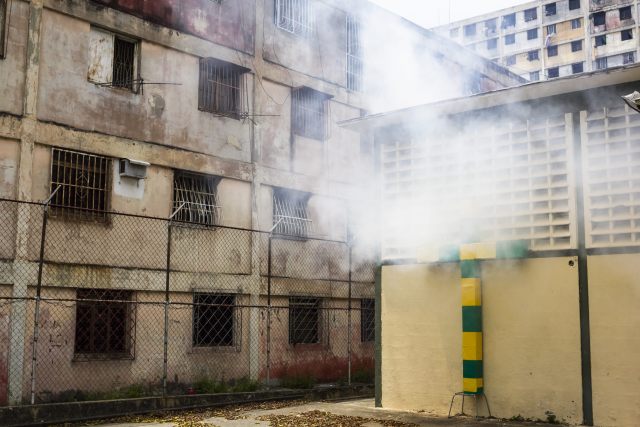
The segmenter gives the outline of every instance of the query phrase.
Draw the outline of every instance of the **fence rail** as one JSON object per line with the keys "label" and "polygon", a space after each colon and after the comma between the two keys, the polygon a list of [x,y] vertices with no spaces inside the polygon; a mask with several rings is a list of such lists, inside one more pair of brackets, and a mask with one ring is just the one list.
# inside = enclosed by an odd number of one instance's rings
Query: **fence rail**
{"label": "fence rail", "polygon": [[256,390],[269,387],[308,387],[321,382],[373,382],[373,313],[375,255],[371,249],[359,247],[356,243],[287,235],[215,225],[210,227],[167,219],[110,212],[105,213],[106,221],[74,221],[50,215],[50,205],[0,199],[0,405],[9,405]]}

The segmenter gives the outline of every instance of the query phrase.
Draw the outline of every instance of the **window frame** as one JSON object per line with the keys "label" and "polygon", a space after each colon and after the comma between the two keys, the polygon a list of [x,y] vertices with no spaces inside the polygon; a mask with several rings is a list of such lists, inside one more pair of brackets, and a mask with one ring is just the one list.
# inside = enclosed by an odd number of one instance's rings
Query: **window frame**
{"label": "window frame", "polygon": [[[290,296],[288,303],[288,341],[290,346],[312,346],[323,345],[325,340],[323,336],[324,330],[323,325],[322,306],[323,300],[319,297],[297,296]],[[315,326],[315,331],[305,325],[299,325],[301,316],[306,324],[310,322],[305,318],[313,316],[310,323]],[[301,339],[301,333],[305,334]],[[304,332],[311,331],[310,334]]]}
{"label": "window frame", "polygon": [[[74,326],[73,361],[112,360],[135,360],[136,334],[136,311],[137,305],[134,292],[129,290],[76,288],[76,301],[74,315]],[[123,336],[124,349],[120,351],[95,351],[95,340],[96,317],[105,317],[95,313],[101,309],[113,309],[124,310],[125,314]],[[80,312],[85,309],[89,309],[90,315],[89,346],[94,348],[88,350],[79,348],[80,318],[84,316]],[[107,313],[110,319],[119,317],[110,310]],[[110,334],[114,325],[108,324],[107,328]]]}
{"label": "window frame", "polygon": [[538,28],[533,28],[528,30],[527,31],[527,40],[529,41],[539,39]]}
{"label": "window frame", "polygon": [[346,65],[345,69],[346,77],[346,87],[348,91],[355,92],[363,92],[364,67],[361,38],[361,23],[355,15],[351,14],[346,14],[345,22],[346,26]]}
{"label": "window frame", "polygon": [[[621,34],[621,41],[627,41],[632,40],[634,39],[633,34],[633,29],[625,29],[620,32]],[[625,34],[626,36],[628,38],[625,38]]]}
{"label": "window frame", "polygon": [[[570,11],[572,10],[576,10],[581,8],[581,1],[579,0],[569,0],[568,7]],[[576,7],[576,3],[577,1],[577,5]]]}
{"label": "window frame", "polygon": [[601,26],[606,25],[606,13],[604,12],[596,12],[592,15],[593,17],[593,23],[594,27],[597,26]]}
{"label": "window frame", "polygon": [[556,2],[552,2],[552,3],[545,4],[545,16],[555,16],[557,13],[557,6]]}
{"label": "window frame", "polygon": [[608,57],[603,57],[599,58],[596,58],[595,61],[595,69],[598,70],[604,70],[608,68]]}
{"label": "window frame", "polygon": [[558,56],[559,48],[558,50],[558,45],[551,45],[547,47],[547,57],[553,57]]}
{"label": "window frame", "polygon": [[[579,74],[584,72],[584,62],[577,62],[579,63],[574,63],[571,65],[572,69],[572,74]],[[576,71],[576,66],[580,65],[580,70],[578,71]]]}
{"label": "window frame", "polygon": [[498,39],[496,38],[491,38],[486,41],[486,46],[487,50],[493,50],[497,49],[498,45]]}
{"label": "window frame", "polygon": [[309,0],[275,0],[274,5],[274,17],[276,27],[292,35],[303,37],[308,37],[313,33],[314,25],[314,20],[313,3]]}
{"label": "window frame", "polygon": [[[633,19],[633,12],[631,6],[627,6],[619,8],[619,20],[622,21]],[[623,13],[627,16],[623,17]],[[628,15],[627,14],[628,11]]]}
{"label": "window frame", "polygon": [[532,62],[535,61],[539,61],[540,59],[540,53],[538,49],[536,49],[527,52],[527,57],[528,61]]}
{"label": "window frame", "polygon": [[[199,59],[198,96],[198,110],[204,112],[212,114],[216,116],[239,120],[245,117],[246,112],[248,91],[246,81],[246,74],[250,72],[249,69],[232,63],[220,60],[216,58],[207,57]],[[224,101],[219,101],[226,96],[227,99],[232,99],[223,106]],[[231,83],[227,82],[231,79]]]}
{"label": "window frame", "polygon": [[575,40],[571,42],[571,48],[572,52],[578,52],[583,50],[583,40],[581,39],[579,40]]}
{"label": "window frame", "polygon": [[[140,88],[140,41],[117,33],[113,33],[113,43],[114,51],[113,55],[111,87],[118,89],[128,90],[134,93],[138,93]],[[131,52],[131,63],[129,73],[131,79],[129,83],[125,80],[121,81],[116,81],[117,63],[116,59],[118,54],[116,48],[119,45],[118,42],[132,45]]]}
{"label": "window frame", "polygon": [[571,20],[571,29],[574,30],[582,28],[582,19],[580,18],[575,18]]}
{"label": "window frame", "polygon": [[534,21],[538,19],[537,12],[537,6],[533,8],[527,9],[523,11],[524,17],[524,21],[526,22],[530,22]]}
{"label": "window frame", "polygon": [[360,301],[360,337],[362,343],[368,343],[375,342],[376,327],[375,322],[375,299],[371,298],[362,298]]}
{"label": "window frame", "polygon": [[[559,67],[555,66],[557,67],[551,67],[547,68],[547,77],[550,78],[556,78],[560,77],[559,74]],[[554,75],[552,75],[552,71]]]}
{"label": "window frame", "polygon": [[510,14],[504,15],[502,16],[502,20],[501,25],[503,29],[511,28],[515,28],[517,23],[517,19],[516,14],[515,12]]}
{"label": "window frame", "polygon": [[509,55],[505,57],[505,65],[507,66],[511,66],[516,64],[517,60],[516,55]]}
{"label": "window frame", "polygon": [[[173,216],[172,220],[181,225],[209,228],[214,228],[222,225],[222,207],[219,202],[218,191],[218,186],[223,178],[218,176],[183,170],[174,170],[172,193],[172,212]],[[191,188],[182,185],[191,182]]]}
{"label": "window frame", "polygon": [[471,24],[467,24],[463,26],[463,36],[466,37],[475,37],[477,34],[477,26],[476,22]]}
{"label": "window frame", "polygon": [[607,45],[607,38],[606,34],[604,35],[598,35],[594,37],[594,44],[596,48]]}
{"label": "window frame", "polygon": [[[193,297],[191,331],[191,348],[195,351],[217,350],[220,351],[232,351],[237,352],[241,351],[242,335],[242,322],[241,309],[238,308],[238,295],[229,293],[204,291],[194,290]],[[220,322],[216,320],[212,323],[205,320],[205,324],[201,324],[202,318],[208,310],[214,311],[209,316],[228,316],[224,323],[230,323],[227,327],[231,334],[229,341],[228,338],[228,332],[223,335],[221,340],[214,339],[220,335],[218,334],[210,335],[212,330],[218,330]],[[200,331],[205,331],[206,335],[204,337],[200,336]],[[198,299],[209,299],[213,301],[202,301]],[[207,342],[210,336],[212,338],[211,342]]]}
{"label": "window frame", "polygon": [[318,91],[306,86],[297,87],[292,89],[291,104],[291,131],[293,135],[325,142],[329,135],[329,101],[332,97],[325,93]]}
{"label": "window frame", "polygon": [[[529,73],[530,81],[540,81],[540,71],[533,71]],[[535,75],[535,79],[534,77]]]}
{"label": "window frame", "polygon": [[504,41],[505,45],[511,45],[515,44],[516,40],[515,34],[508,34],[504,36]]}
{"label": "window frame", "polygon": [[312,221],[309,216],[308,204],[311,197],[311,193],[304,192],[278,187],[272,187],[272,216],[273,234],[283,238],[302,240],[307,240],[312,233]]}
{"label": "window frame", "polygon": [[623,65],[635,64],[636,63],[635,56],[635,51],[630,51],[632,52],[626,52],[622,54],[623,60]]}
{"label": "window frame", "polygon": [[547,35],[552,35],[557,34],[557,26],[554,22],[554,24],[550,24],[546,26]]}

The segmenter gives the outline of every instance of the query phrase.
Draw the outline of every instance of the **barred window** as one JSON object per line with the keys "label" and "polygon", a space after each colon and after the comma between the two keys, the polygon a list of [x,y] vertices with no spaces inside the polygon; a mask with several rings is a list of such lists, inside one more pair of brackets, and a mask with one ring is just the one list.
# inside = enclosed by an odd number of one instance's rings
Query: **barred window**
{"label": "barred window", "polygon": [[6,49],[6,40],[7,36],[8,28],[6,28],[7,12],[7,0],[0,0],[0,59],[5,57]]}
{"label": "barred window", "polygon": [[226,62],[211,58],[200,58],[198,109],[199,110],[237,119],[240,118],[246,107],[246,101],[242,98],[247,95],[244,76],[248,69]]}
{"label": "barred window", "polygon": [[324,140],[328,133],[327,101],[330,97],[326,94],[307,87],[302,87],[293,90],[292,109],[292,128],[294,134],[300,136],[318,140]]}
{"label": "barred window", "polygon": [[320,343],[320,298],[314,298],[290,297],[289,302],[289,340],[290,344],[311,344]]}
{"label": "barred window", "polygon": [[537,8],[532,8],[524,11],[524,20],[527,22],[532,21],[537,19]]}
{"label": "barred window", "polygon": [[140,87],[141,79],[139,75],[139,55],[140,45],[139,41],[122,35],[109,32],[99,28],[92,27],[89,36],[89,61],[88,80],[100,86],[107,87],[127,89],[133,92],[137,93]]}
{"label": "barred window", "polygon": [[134,88],[134,77],[136,53],[136,42],[119,36],[115,36],[114,43],[113,72],[112,86],[117,87],[133,90]]}
{"label": "barred window", "polygon": [[232,295],[198,293],[194,295],[193,324],[193,347],[230,347],[236,344],[236,310],[236,297]]}
{"label": "barred window", "polygon": [[276,234],[292,236],[304,238],[310,234],[312,221],[308,218],[307,207],[310,194],[296,191],[278,188],[273,188],[273,215],[274,233]]}
{"label": "barred window", "polygon": [[135,310],[131,291],[88,289],[77,289],[77,296],[75,328],[75,339],[74,348],[75,358],[85,359],[100,358],[107,359],[130,358],[134,357]]}
{"label": "barred window", "polygon": [[51,184],[51,192],[57,191],[52,201],[51,216],[76,220],[105,221],[107,217],[109,191],[110,169],[111,162],[109,158],[84,153],[53,148],[52,153]]}
{"label": "barred window", "polygon": [[347,15],[346,19],[347,39],[347,47],[346,51],[347,67],[346,71],[347,83],[347,89],[353,91],[358,92],[362,90],[363,68],[363,64],[360,40],[360,22],[352,15]]}
{"label": "barred window", "polygon": [[217,225],[221,223],[221,218],[222,208],[218,205],[217,196],[217,186],[221,178],[213,176],[180,171],[176,171],[174,177],[173,211],[177,212],[174,218],[177,221],[202,225],[209,226]]}
{"label": "barred window", "polygon": [[360,314],[361,320],[361,342],[371,342],[375,340],[375,299],[361,299],[361,310]]}
{"label": "barred window", "polygon": [[300,35],[309,35],[312,31],[312,12],[309,0],[276,0],[275,7],[275,18],[277,27],[293,34]]}

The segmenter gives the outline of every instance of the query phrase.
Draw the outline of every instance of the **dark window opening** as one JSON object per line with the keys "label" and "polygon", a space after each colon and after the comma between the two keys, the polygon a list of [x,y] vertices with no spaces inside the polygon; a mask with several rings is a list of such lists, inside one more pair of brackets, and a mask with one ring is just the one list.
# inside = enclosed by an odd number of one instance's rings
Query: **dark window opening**
{"label": "dark window opening", "polygon": [[510,34],[505,36],[505,45],[510,45],[515,44],[515,36],[514,34]]}
{"label": "dark window opening", "polygon": [[7,17],[7,0],[0,0],[0,59],[4,58],[6,53],[6,38],[8,39],[7,33],[8,29],[6,25]]}
{"label": "dark window opening", "polygon": [[516,17],[515,13],[507,15],[506,15],[502,17],[502,27],[503,29],[508,28],[515,27],[516,23]]}
{"label": "dark window opening", "polygon": [[375,299],[361,299],[361,341],[364,342],[371,342],[375,340]]}
{"label": "dark window opening", "polygon": [[486,35],[490,36],[495,34],[497,30],[497,20],[496,18],[485,21],[485,31]]}
{"label": "dark window opening", "polygon": [[467,37],[471,37],[476,35],[476,24],[470,24],[464,26],[464,36]]}
{"label": "dark window opening", "polygon": [[292,130],[295,135],[318,140],[324,140],[328,133],[327,102],[330,97],[323,93],[307,87],[302,87],[293,90],[292,109]]}
{"label": "dark window opening", "polygon": [[220,181],[219,177],[212,176],[181,171],[175,171],[174,176],[173,211],[175,213],[174,220],[182,222],[207,226],[220,225],[222,210],[218,203],[217,196],[217,187]]}
{"label": "dark window opening", "polygon": [[524,11],[524,18],[525,22],[527,22],[532,21],[537,19],[537,8],[532,8]]}
{"label": "dark window opening", "polygon": [[580,9],[581,6],[580,1],[580,0],[569,0],[569,10],[573,10]]}
{"label": "dark window opening", "polygon": [[497,49],[497,39],[490,39],[488,40],[487,41],[487,48],[488,50],[492,50]]}
{"label": "dark window opening", "polygon": [[605,58],[597,58],[596,61],[595,68],[598,70],[602,70],[608,68],[608,58],[604,57]]}
{"label": "dark window opening", "polygon": [[131,291],[87,289],[78,289],[77,294],[74,351],[76,358],[102,358],[106,359],[119,358],[132,358],[134,345],[133,341],[134,333],[134,308]]}
{"label": "dark window opening", "polygon": [[600,26],[605,25],[606,21],[606,16],[605,12],[598,12],[591,15],[593,16],[593,20],[594,26]]}
{"label": "dark window opening", "polygon": [[235,345],[236,341],[236,333],[235,329],[236,319],[236,297],[231,295],[196,293],[193,299],[194,304],[193,315],[193,347],[230,347]]}
{"label": "dark window opening", "polygon": [[308,218],[307,207],[310,197],[309,193],[302,192],[280,188],[273,188],[273,216],[274,234],[304,238],[309,236],[311,229],[311,220]]}
{"label": "dark window opening", "polygon": [[635,52],[629,52],[623,54],[623,64],[625,65],[635,63]]}
{"label": "dark window opening", "polygon": [[621,40],[623,41],[632,40],[633,38],[633,30],[631,29],[626,29],[628,30],[623,30],[621,33]]}
{"label": "dark window opening", "polygon": [[245,80],[243,76],[248,70],[245,68],[229,63],[210,58],[200,58],[198,105],[199,110],[237,119],[241,118],[244,112],[244,102],[243,97],[247,95],[244,86]]}
{"label": "dark window opening", "polygon": [[626,20],[632,19],[632,10],[630,6],[628,6],[619,9],[619,18],[621,21]]}
{"label": "dark window opening", "polygon": [[554,46],[549,46],[547,49],[547,53],[548,57],[553,57],[558,55],[558,46],[556,45]]}
{"label": "dark window opening", "polygon": [[529,51],[527,54],[527,59],[530,61],[534,61],[539,60],[539,51],[537,50],[533,50],[535,51]]}
{"label": "dark window opening", "polygon": [[578,29],[582,27],[582,22],[580,18],[576,18],[571,21],[571,25],[572,29]]}
{"label": "dark window opening", "polygon": [[125,88],[130,90],[134,90],[134,78],[136,53],[137,43],[132,41],[127,40],[115,35],[114,42],[113,75],[112,76],[112,86],[115,87]]}
{"label": "dark window opening", "polygon": [[538,37],[538,30],[536,27],[535,29],[531,29],[527,31],[527,39],[530,40],[537,39]]}
{"label": "dark window opening", "polygon": [[320,299],[314,298],[291,297],[289,300],[289,344],[313,344],[320,343]]}
{"label": "dark window opening", "polygon": [[582,73],[584,70],[584,63],[582,62],[578,63],[576,63],[572,64],[572,73],[575,74]]}
{"label": "dark window opening", "polygon": [[57,217],[74,220],[103,222],[107,220],[107,213],[109,192],[110,168],[111,163],[108,158],[84,153],[53,148],[52,153],[51,180],[50,192],[55,194],[51,202],[52,207],[50,212],[53,217]]}
{"label": "dark window opening", "polygon": [[557,11],[556,7],[556,3],[550,3],[546,5],[545,6],[545,16],[552,16],[556,15]]}
{"label": "dark window opening", "polygon": [[559,77],[559,67],[552,67],[547,70],[547,74],[549,78],[554,78]]}
{"label": "dark window opening", "polygon": [[597,47],[602,46],[607,44],[606,35],[602,35],[600,36],[596,36],[595,39],[595,46]]}
{"label": "dark window opening", "polygon": [[581,51],[583,48],[583,42],[582,40],[579,40],[571,42],[571,46],[572,52],[574,52]]}

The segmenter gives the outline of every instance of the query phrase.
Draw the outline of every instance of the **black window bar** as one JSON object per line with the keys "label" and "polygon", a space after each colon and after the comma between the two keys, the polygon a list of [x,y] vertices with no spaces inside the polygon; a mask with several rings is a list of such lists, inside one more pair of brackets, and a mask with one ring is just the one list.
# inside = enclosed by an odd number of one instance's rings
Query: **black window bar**
{"label": "black window bar", "polygon": [[326,139],[329,133],[328,126],[327,102],[331,96],[307,87],[302,87],[293,90],[292,107],[292,129],[294,134],[300,136],[312,139],[321,140]]}
{"label": "black window bar", "polygon": [[246,80],[243,75],[250,70],[227,62],[211,58],[202,58],[200,62],[199,85],[199,110],[237,119],[239,119],[245,112],[246,108],[244,96],[248,96],[246,88]]}
{"label": "black window bar", "polygon": [[111,162],[108,158],[90,154],[54,148],[52,151],[51,186],[50,190],[52,194],[59,187],[51,202],[51,216],[74,220],[97,221],[106,221],[107,217],[109,190],[109,182],[111,174],[110,168]]}
{"label": "black window bar", "polygon": [[277,235],[292,236],[292,237],[305,238],[310,235],[312,222],[308,216],[307,207],[310,194],[306,193],[277,188],[273,189],[273,222],[274,226],[273,233]]}
{"label": "black window bar", "polygon": [[194,295],[193,322],[193,347],[230,347],[237,346],[239,333],[235,330],[238,323],[237,318],[236,297],[231,295],[198,293]]}
{"label": "black window bar", "polygon": [[222,218],[222,208],[218,205],[217,196],[217,187],[221,178],[213,176],[180,171],[176,171],[174,177],[173,211],[177,213],[173,219],[178,222],[195,224],[205,226],[209,226],[220,225]]}
{"label": "black window bar", "polygon": [[114,36],[114,43],[113,69],[112,76],[112,87],[117,87],[127,89],[134,91],[134,87],[136,64],[136,52],[138,43],[134,41],[125,39],[119,36]]}
{"label": "black window bar", "polygon": [[289,300],[289,342],[294,345],[299,344],[315,344],[320,343],[320,298],[291,297]]}

